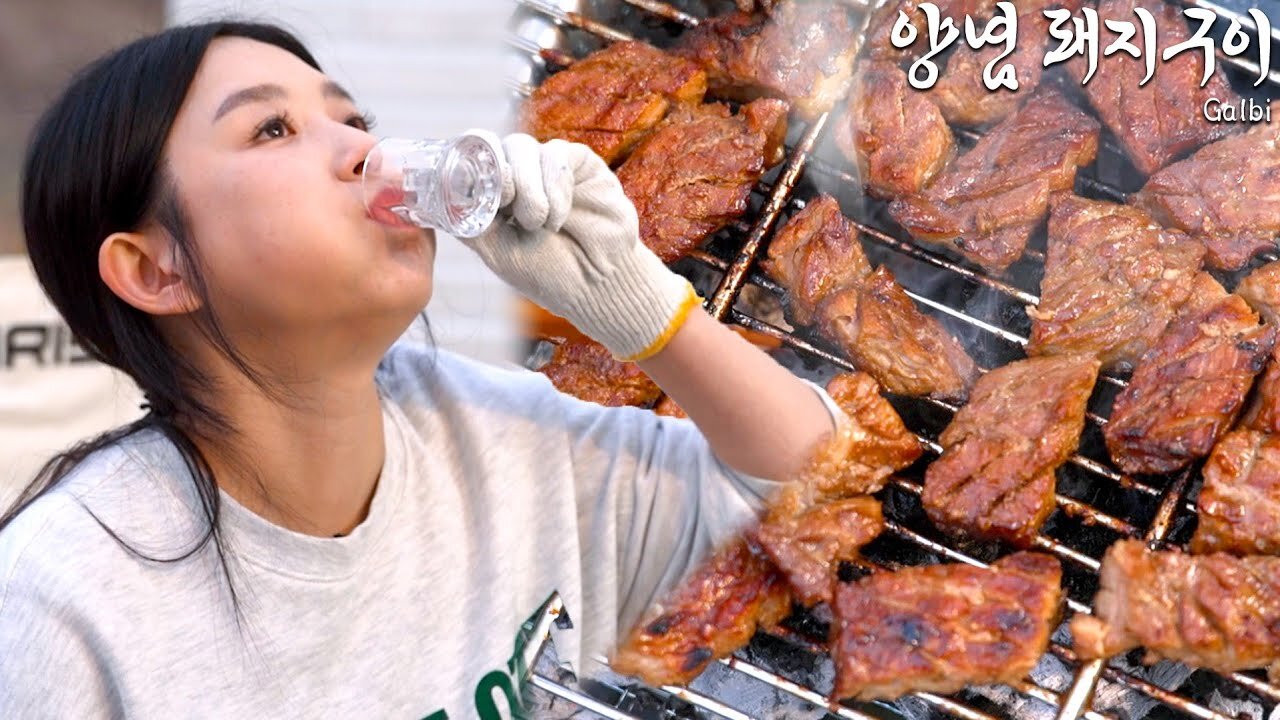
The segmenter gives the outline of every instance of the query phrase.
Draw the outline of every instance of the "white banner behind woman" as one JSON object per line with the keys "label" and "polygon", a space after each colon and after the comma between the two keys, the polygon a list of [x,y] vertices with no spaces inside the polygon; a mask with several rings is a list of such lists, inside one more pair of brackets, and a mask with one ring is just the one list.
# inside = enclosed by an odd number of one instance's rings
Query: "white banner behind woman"
{"label": "white banner behind woman", "polygon": [[78,440],[140,417],[142,397],[135,384],[122,374],[89,358],[42,292],[26,256],[0,254],[0,507],[6,507],[49,457]]}

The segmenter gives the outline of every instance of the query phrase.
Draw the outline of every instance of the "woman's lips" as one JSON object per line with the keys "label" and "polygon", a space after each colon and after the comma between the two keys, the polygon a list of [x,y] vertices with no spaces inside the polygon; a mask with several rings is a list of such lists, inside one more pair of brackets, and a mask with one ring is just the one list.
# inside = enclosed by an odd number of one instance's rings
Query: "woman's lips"
{"label": "woman's lips", "polygon": [[367,207],[369,217],[383,225],[399,228],[416,228],[417,226],[410,222],[395,211],[395,208],[404,208],[405,192],[401,189],[390,187],[385,187],[378,191]]}

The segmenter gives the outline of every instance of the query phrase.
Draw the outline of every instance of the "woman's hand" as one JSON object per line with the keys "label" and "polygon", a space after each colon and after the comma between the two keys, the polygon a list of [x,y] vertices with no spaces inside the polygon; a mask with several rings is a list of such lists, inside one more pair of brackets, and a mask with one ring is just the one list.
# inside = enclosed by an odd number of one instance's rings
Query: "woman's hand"
{"label": "woman's hand", "polygon": [[500,141],[488,136],[505,159],[502,206],[493,225],[476,239],[464,240],[497,275],[542,307],[571,321],[579,330],[603,344],[619,360],[639,360],[653,356],[663,348],[701,300],[686,279],[670,271],[639,239],[637,212],[615,176],[602,159],[584,145],[557,140],[541,143],[525,134],[511,134]]}

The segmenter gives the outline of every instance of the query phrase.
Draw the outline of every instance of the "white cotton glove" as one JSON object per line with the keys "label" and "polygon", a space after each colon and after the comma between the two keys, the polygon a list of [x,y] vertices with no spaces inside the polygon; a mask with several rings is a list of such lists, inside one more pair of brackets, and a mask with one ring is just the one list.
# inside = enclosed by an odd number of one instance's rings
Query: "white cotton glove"
{"label": "white cotton glove", "polygon": [[604,345],[619,360],[639,360],[654,355],[665,346],[700,300],[689,281],[670,270],[640,241],[636,209],[605,162],[585,145],[558,140],[541,143],[526,134],[511,134],[499,141],[491,132],[471,131],[487,138],[503,158],[504,185],[498,218],[478,237],[464,241],[496,274],[542,307],[569,320],[580,331]]}

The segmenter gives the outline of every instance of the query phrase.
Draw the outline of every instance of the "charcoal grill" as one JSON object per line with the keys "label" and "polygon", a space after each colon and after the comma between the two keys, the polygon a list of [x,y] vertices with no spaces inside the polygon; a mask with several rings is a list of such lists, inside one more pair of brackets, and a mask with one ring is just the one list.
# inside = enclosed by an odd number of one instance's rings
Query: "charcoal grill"
{"label": "charcoal grill", "polygon": [[[530,648],[531,683],[557,717],[753,719],[759,717],[867,718],[951,716],[975,720],[999,717],[1085,719],[1190,717],[1214,720],[1236,717],[1280,719],[1280,690],[1257,671],[1220,674],[1166,662],[1143,668],[1138,651],[1109,661],[1080,662],[1071,650],[1063,626],[1073,613],[1090,613],[1101,556],[1120,537],[1139,537],[1155,547],[1184,545],[1194,528],[1194,494],[1200,486],[1199,465],[1165,477],[1129,477],[1111,466],[1101,436],[1114,395],[1127,384],[1124,375],[1105,374],[1098,380],[1079,450],[1058,472],[1057,509],[1033,544],[1063,562],[1067,614],[1044,658],[1030,676],[1011,688],[973,687],[950,697],[921,692],[892,703],[833,703],[827,697],[832,680],[825,644],[826,620],[812,613],[791,618],[775,632],[759,633],[748,647],[713,666],[688,688],[648,688],[616,676],[581,684],[562,677],[540,645]],[[990,274],[931,246],[917,244],[886,217],[883,204],[865,197],[854,167],[835,151],[825,133],[831,117],[827,113],[807,123],[792,119],[785,161],[762,179],[753,192],[751,212],[674,267],[689,276],[708,299],[706,309],[719,320],[759,332],[780,342],[779,360],[800,375],[818,380],[855,367],[817,335],[787,326],[781,315],[745,301],[743,289],[753,286],[779,299],[784,290],[757,270],[756,261],[774,229],[820,191],[834,194],[861,234],[870,260],[889,265],[910,296],[958,337],[982,367],[991,368],[1021,357],[1031,325],[1024,307],[1037,304],[1046,238],[1041,230],[1019,262],[1000,275]],[[682,31],[729,4],[712,0],[589,0],[557,4],[549,0],[517,0],[508,41],[520,58],[508,81],[518,102],[548,73],[539,51],[554,50],[572,59],[608,43],[634,38],[665,46]],[[866,565],[841,567],[843,578],[884,568],[941,561],[986,565],[1000,555],[999,546],[956,541],[929,525],[919,504],[924,467],[941,452],[935,440],[957,407],[941,400],[889,397],[929,450],[924,459],[892,481],[883,494],[887,532],[865,551]],[[1123,202],[1142,180],[1104,129],[1096,163],[1078,173],[1075,191],[1082,196]],[[1227,57],[1219,49],[1217,59],[1240,94],[1264,101],[1280,94],[1280,72],[1270,71],[1266,82],[1255,88],[1259,64],[1247,56]],[[1244,10],[1204,0],[1167,0],[1179,7],[1205,7],[1217,15],[1218,34],[1235,18],[1252,35],[1249,52],[1256,53],[1258,29]],[[876,0],[832,0],[846,6],[863,30]],[[553,601],[536,633],[544,639],[561,608]],[[1045,76],[1079,101],[1079,89],[1048,72]],[[958,130],[957,142],[970,147],[980,135]],[[1231,288],[1246,271],[1219,276]],[[1262,39],[1280,47],[1280,29]],[[1276,257],[1259,257],[1250,267]]]}

